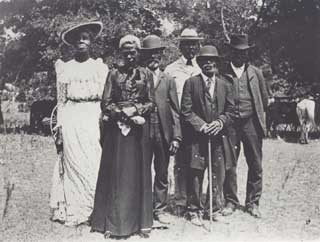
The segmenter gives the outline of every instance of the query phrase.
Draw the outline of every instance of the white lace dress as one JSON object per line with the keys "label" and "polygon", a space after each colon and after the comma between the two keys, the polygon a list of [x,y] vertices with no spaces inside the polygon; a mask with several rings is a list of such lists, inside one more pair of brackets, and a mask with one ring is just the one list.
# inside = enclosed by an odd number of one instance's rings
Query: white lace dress
{"label": "white lace dress", "polygon": [[61,160],[57,161],[54,170],[50,201],[50,206],[52,210],[52,220],[57,220],[64,223],[68,226],[74,226],[86,222],[91,214],[93,207],[96,183],[97,179],[101,156],[101,149],[99,141],[100,135],[99,131],[100,103],[101,98],[108,71],[108,67],[99,59],[90,59],[81,63],[74,60],[67,62],[59,60],[55,64],[57,79],[58,110],[57,125],[62,127],[63,147],[63,174],[61,174]]}

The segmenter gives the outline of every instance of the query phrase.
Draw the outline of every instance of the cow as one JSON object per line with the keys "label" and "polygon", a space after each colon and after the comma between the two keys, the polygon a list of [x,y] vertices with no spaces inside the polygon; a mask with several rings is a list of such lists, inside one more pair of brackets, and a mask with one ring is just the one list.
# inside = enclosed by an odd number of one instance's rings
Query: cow
{"label": "cow", "polygon": [[293,130],[296,130],[299,124],[299,120],[297,115],[296,110],[297,103],[294,101],[279,101],[279,100],[272,103],[267,107],[266,114],[266,120],[267,136],[272,133],[271,132],[271,127],[276,137],[279,137],[276,129],[279,124],[284,124],[289,125],[295,129]]}
{"label": "cow", "polygon": [[309,142],[309,132],[313,126],[314,127],[315,127],[319,125],[320,121],[320,112],[320,100],[302,99],[297,105],[296,111],[298,116],[301,129],[300,139],[299,140],[301,144],[308,144]]}
{"label": "cow", "polygon": [[30,131],[33,133],[41,133],[46,135],[50,135],[50,130],[49,123],[46,121],[51,118],[51,114],[53,110],[57,104],[57,100],[39,100],[41,101],[37,101],[33,102],[30,108]]}

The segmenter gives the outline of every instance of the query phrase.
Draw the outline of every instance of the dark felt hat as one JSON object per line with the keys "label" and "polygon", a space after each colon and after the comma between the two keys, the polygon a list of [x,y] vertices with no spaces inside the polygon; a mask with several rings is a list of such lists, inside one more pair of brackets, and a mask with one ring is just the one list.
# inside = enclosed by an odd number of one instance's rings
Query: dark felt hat
{"label": "dark felt hat", "polygon": [[199,52],[199,55],[197,57],[197,61],[199,58],[208,57],[213,57],[219,59],[221,58],[218,53],[218,51],[216,47],[212,45],[206,45],[202,47],[201,48]]}
{"label": "dark felt hat", "polygon": [[246,50],[251,48],[255,46],[253,45],[249,45],[248,39],[248,35],[244,34],[232,34],[230,37],[230,42],[226,43],[229,46],[234,49],[241,50]]}
{"label": "dark felt hat", "polygon": [[165,49],[165,46],[162,45],[160,37],[159,37],[155,35],[149,35],[143,39],[141,49],[142,51],[147,50],[161,50]]}

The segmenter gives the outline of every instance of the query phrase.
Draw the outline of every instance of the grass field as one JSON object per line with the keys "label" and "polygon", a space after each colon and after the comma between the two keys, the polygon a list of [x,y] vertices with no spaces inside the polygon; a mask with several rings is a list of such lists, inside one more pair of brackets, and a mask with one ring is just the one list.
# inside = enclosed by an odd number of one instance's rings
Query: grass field
{"label": "grass field", "polygon": [[[204,228],[195,227],[183,218],[172,217],[173,223],[168,229],[153,229],[149,241],[295,241],[320,240],[320,141],[314,140],[308,145],[302,145],[294,143],[287,143],[281,140],[269,140],[264,141],[264,156],[263,167],[264,171],[263,192],[261,204],[262,219],[257,220],[242,211],[238,210],[224,222],[215,222],[210,233],[208,229],[208,222]],[[49,193],[51,185],[51,179],[54,163],[57,158],[54,147],[53,140],[49,137],[25,135],[0,135],[0,197],[1,202],[0,207],[2,214],[5,209],[5,214],[2,219],[0,241],[26,241],[30,242],[43,241],[81,241],[85,242],[96,241],[105,241],[102,235],[89,232],[90,228],[86,226],[81,226],[77,228],[68,228],[60,224],[51,222],[49,218]],[[242,205],[245,198],[245,186],[247,167],[241,154],[238,171],[239,195]],[[133,235],[128,241],[145,241]]]}

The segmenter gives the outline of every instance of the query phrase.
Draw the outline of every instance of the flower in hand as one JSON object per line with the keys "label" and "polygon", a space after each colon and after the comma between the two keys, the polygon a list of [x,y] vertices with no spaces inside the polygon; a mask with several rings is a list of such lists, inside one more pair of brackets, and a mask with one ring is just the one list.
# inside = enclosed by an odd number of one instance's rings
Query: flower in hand
{"label": "flower in hand", "polygon": [[131,117],[135,115],[137,111],[136,107],[132,106],[133,107],[126,107],[122,108],[122,112],[128,117]]}

